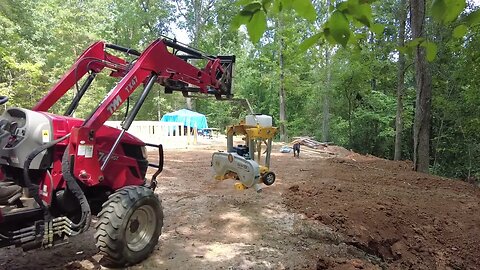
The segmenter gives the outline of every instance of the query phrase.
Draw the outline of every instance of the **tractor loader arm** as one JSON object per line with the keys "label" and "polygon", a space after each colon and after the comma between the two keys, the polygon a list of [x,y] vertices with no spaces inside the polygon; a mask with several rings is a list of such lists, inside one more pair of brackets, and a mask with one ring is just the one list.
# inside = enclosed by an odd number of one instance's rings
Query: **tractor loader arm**
{"label": "tractor loader arm", "polygon": [[59,99],[65,95],[67,91],[73,87],[86,73],[90,71],[95,73],[99,73],[105,68],[109,68],[113,70],[110,75],[113,77],[120,77],[124,76],[128,66],[126,61],[105,51],[105,48],[110,45],[100,41],[93,44],[80,55],[75,63],[72,67],[50,91],[34,106],[32,110],[37,111],[48,111]]}
{"label": "tractor loader arm", "polygon": [[[232,99],[232,76],[235,56],[212,56],[172,40],[162,38],[154,41],[142,52],[101,41],[94,43],[78,57],[74,65],[32,109],[11,107],[0,116],[0,182],[21,186],[28,189],[0,209],[0,248],[15,245],[27,250],[42,247],[51,247],[64,241],[69,237],[86,231],[91,223],[92,215],[99,215],[100,222],[96,223],[96,234],[97,246],[105,258],[122,266],[138,263],[152,253],[158,241],[163,224],[163,213],[160,200],[155,193],[156,178],[163,167],[163,145],[152,145],[159,150],[159,165],[149,163],[145,146],[152,146],[126,132],[132,123],[155,83],[165,86],[165,93],[182,92],[185,97],[191,94],[204,94],[213,96],[217,99]],[[110,71],[109,76],[120,79],[86,119],[72,117],[83,96],[99,73],[106,70]],[[131,108],[127,105],[127,113],[120,129],[103,125],[143,83],[143,89]],[[48,112],[75,85],[77,91],[63,116]],[[251,179],[251,171],[258,180],[256,169],[240,162],[245,170],[241,177]],[[148,186],[145,177],[149,166],[157,169]],[[201,68],[191,65],[190,60],[202,60],[205,66]],[[9,99],[0,96],[0,105]],[[125,55],[124,59],[115,55]],[[82,86],[78,85],[83,78]]]}
{"label": "tractor loader arm", "polygon": [[[197,92],[213,95],[218,98],[222,97],[231,98],[231,86],[234,57],[214,57],[205,55],[189,47],[183,46],[167,39],[159,39],[151,43],[148,47],[130,67],[123,78],[107,95],[98,107],[85,121],[82,126],[72,129],[68,147],[70,155],[69,159],[73,166],[72,174],[89,186],[96,185],[104,179],[103,170],[108,162],[111,154],[116,149],[116,143],[104,162],[100,164],[98,154],[94,149],[95,141],[95,133],[120,107],[135,90],[143,83],[145,87],[133,109],[122,125],[124,131],[128,129],[143,103],[154,83],[159,83],[167,87],[172,85],[181,86],[170,90],[186,92]],[[188,58],[202,58],[208,60],[205,68],[198,68],[187,62]],[[48,107],[41,102],[37,107],[41,109]],[[173,52],[183,51],[183,55],[175,55]],[[125,72],[122,68],[117,72]],[[87,72],[84,68],[81,72]],[[186,89],[184,85],[189,85]]]}

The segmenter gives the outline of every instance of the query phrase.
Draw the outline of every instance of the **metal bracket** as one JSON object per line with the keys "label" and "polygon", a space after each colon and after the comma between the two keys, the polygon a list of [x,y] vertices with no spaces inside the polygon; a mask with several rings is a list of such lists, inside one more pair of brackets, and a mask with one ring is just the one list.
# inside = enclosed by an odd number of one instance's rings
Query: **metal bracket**
{"label": "metal bracket", "polygon": [[160,174],[163,171],[164,159],[163,145],[161,144],[157,145],[148,143],[146,143],[146,146],[158,148],[159,162],[157,166],[157,164],[149,163],[148,166],[152,167],[157,168],[157,170],[152,177],[151,181],[149,188],[150,188],[154,191],[156,189],[157,185],[157,181],[156,179]]}

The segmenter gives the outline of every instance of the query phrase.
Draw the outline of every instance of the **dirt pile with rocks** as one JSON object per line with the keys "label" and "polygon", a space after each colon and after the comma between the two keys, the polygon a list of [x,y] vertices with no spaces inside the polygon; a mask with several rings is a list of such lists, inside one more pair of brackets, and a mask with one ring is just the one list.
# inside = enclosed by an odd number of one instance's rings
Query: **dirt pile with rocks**
{"label": "dirt pile with rocks", "polygon": [[283,196],[289,208],[305,215],[311,220],[329,227],[342,236],[341,242],[364,251],[365,255],[316,253],[317,259],[317,269],[373,269],[377,268],[396,269],[480,269],[480,237],[480,190],[472,184],[415,172],[411,170],[412,164],[408,162],[396,162],[357,154],[338,148],[337,157],[328,159],[318,159],[309,157],[303,160],[301,168],[291,168],[299,182],[290,186]]}
{"label": "dirt pile with rocks", "polygon": [[[159,178],[159,185],[156,191],[163,200],[165,220],[159,244],[153,254],[143,262],[128,269],[349,269],[480,269],[480,209],[480,190],[471,184],[412,172],[410,163],[389,161],[357,154],[337,146],[319,147],[313,151],[303,147],[299,158],[294,158],[292,153],[280,153],[281,145],[276,144],[272,153],[271,169],[277,176],[276,184],[264,188],[263,192],[257,194],[254,190],[236,191],[233,180],[215,181],[211,166],[211,153],[226,148],[223,143],[216,145],[201,145],[187,149],[167,148],[165,152],[165,167]],[[0,269],[79,269],[90,270],[103,269],[100,264],[101,256],[96,253],[92,229],[86,233],[72,238],[64,245],[49,249],[32,250],[27,252],[11,247],[2,249],[0,256]],[[157,153],[150,152],[153,163]]]}

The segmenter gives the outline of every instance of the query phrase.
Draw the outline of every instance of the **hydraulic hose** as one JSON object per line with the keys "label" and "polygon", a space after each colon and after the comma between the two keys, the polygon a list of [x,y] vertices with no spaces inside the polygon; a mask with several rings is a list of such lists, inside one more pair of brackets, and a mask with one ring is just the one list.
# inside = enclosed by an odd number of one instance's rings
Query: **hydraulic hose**
{"label": "hydraulic hose", "polygon": [[[91,218],[91,214],[90,207],[86,198],[82,190],[78,184],[75,178],[71,173],[70,167],[70,163],[68,159],[68,149],[66,149],[63,156],[62,161],[62,172],[68,188],[74,195],[79,202],[81,207],[82,215],[80,221],[71,225],[73,230],[80,228],[80,233],[88,229],[90,224]],[[38,192],[32,184],[30,179],[29,172],[30,165],[33,160],[37,155],[43,151],[52,147],[58,143],[66,139],[70,136],[70,133],[58,139],[40,146],[30,153],[25,161],[23,174],[25,183],[31,193],[32,193],[35,200],[40,206],[44,212],[46,217],[48,216],[48,211],[42,200],[40,198]]]}
{"label": "hydraulic hose", "polygon": [[80,221],[72,224],[72,229],[79,229],[80,227],[80,232],[84,232],[89,228],[91,221],[91,210],[88,201],[85,196],[84,192],[78,184],[76,179],[72,173],[73,167],[69,159],[68,149],[66,149],[62,158],[62,170],[63,178],[65,179],[67,187],[73,194],[77,199],[80,204],[81,209],[82,213]]}
{"label": "hydraulic hose", "polygon": [[23,174],[25,183],[31,194],[33,194],[34,199],[44,212],[47,210],[46,207],[43,202],[40,198],[38,192],[32,184],[29,173],[31,163],[36,156],[45,150],[52,147],[58,143],[64,140],[70,136],[70,134],[68,134],[58,139],[48,143],[42,145],[38,147],[30,153],[24,163],[23,170]]}

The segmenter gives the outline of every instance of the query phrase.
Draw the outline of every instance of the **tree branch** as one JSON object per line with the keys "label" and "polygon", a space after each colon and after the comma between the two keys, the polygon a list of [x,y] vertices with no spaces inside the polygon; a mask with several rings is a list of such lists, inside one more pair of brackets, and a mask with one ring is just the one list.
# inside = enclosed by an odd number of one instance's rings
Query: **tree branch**
{"label": "tree branch", "polygon": [[175,0],[177,7],[178,12],[186,19],[187,19],[187,18],[186,14],[181,11],[179,0]]}

